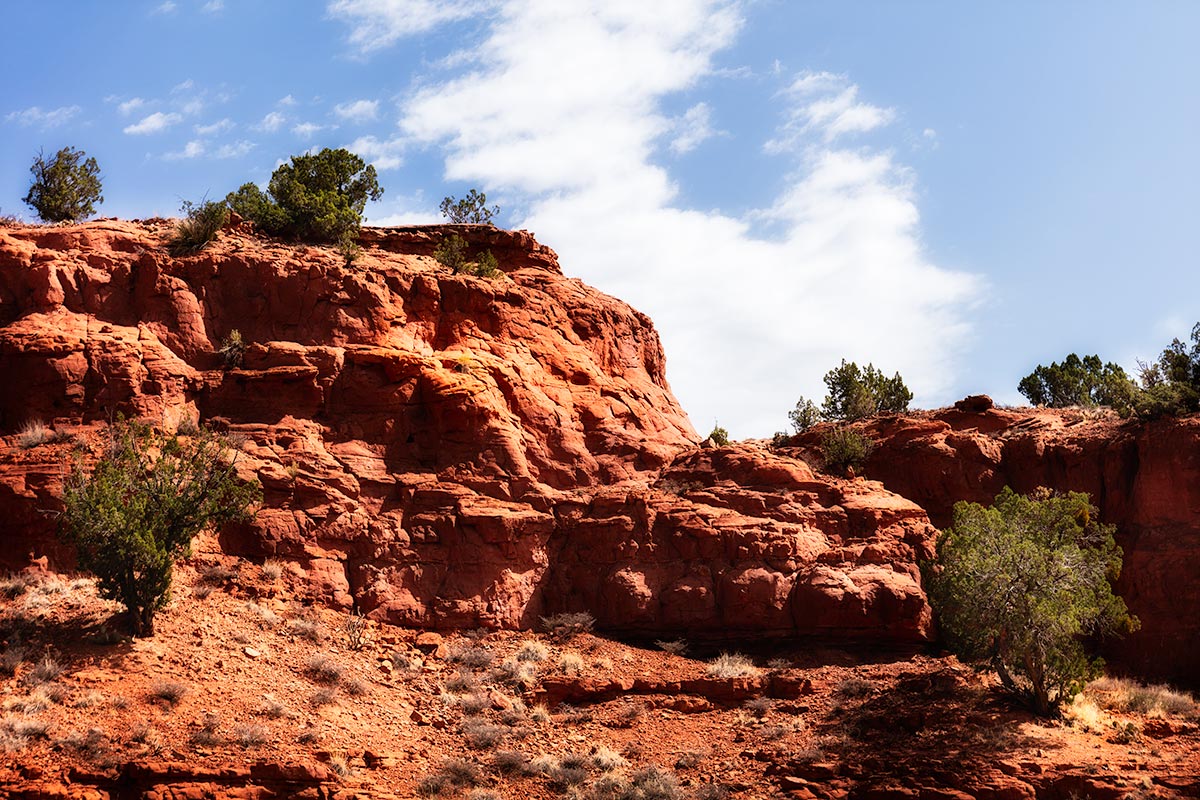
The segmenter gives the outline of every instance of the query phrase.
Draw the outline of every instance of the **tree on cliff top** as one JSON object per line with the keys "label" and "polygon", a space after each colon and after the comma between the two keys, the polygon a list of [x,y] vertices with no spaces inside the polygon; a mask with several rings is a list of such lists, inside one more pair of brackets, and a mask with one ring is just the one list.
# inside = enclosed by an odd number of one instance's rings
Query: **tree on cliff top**
{"label": "tree on cliff top", "polygon": [[94,158],[86,158],[86,152],[67,147],[58,151],[48,162],[41,151],[29,169],[33,178],[24,202],[36,211],[41,219],[48,222],[65,222],[82,220],[94,214],[96,205],[103,202],[98,164]]}
{"label": "tree on cliff top", "polygon": [[225,198],[234,212],[252,221],[266,233],[308,240],[340,243],[355,240],[361,227],[362,217],[366,202],[379,200],[384,192],[378,184],[376,169],[345,149],[326,148],[317,153],[293,156],[290,163],[282,165],[273,173],[265,194],[253,183],[246,183]]}
{"label": "tree on cliff top", "polygon": [[74,465],[64,487],[65,509],[60,519],[62,537],[76,548],[79,567],[96,575],[101,596],[124,603],[129,613],[130,631],[136,636],[153,636],[153,615],[168,602],[174,561],[189,554],[192,537],[206,528],[249,516],[248,509],[261,496],[257,483],[242,482],[237,476],[232,450],[223,439],[204,429],[189,437],[162,434],[141,423],[120,421],[111,428],[107,450],[88,474],[81,460]]}
{"label": "tree on cliff top", "polygon": [[1099,524],[1097,511],[1085,493],[1056,494],[1044,489],[1022,497],[1006,487],[991,507],[961,501],[954,506],[954,525],[938,538],[936,562],[926,576],[929,596],[949,645],[962,659],[986,665],[997,673],[1005,689],[1024,700],[1040,715],[1050,715],[1098,671],[1103,662],[1087,654],[1083,638],[1137,629],[1137,623],[1109,583],[1120,575],[1122,554],[1113,537],[1114,526]]}
{"label": "tree on cliff top", "polygon": [[1053,361],[1049,367],[1041,365],[1019,382],[1018,389],[1033,405],[1050,407],[1089,406],[1100,405],[1118,407],[1126,406],[1134,389],[1132,382],[1123,369],[1115,363],[1102,364],[1097,354],[1081,358],[1073,352],[1060,363]]}
{"label": "tree on cliff top", "polygon": [[840,365],[826,373],[824,379],[828,392],[819,410],[812,401],[801,397],[789,415],[796,433],[802,433],[819,421],[853,421],[882,413],[897,413],[906,411],[913,395],[897,371],[890,379],[869,363],[866,368],[860,368],[856,363],[842,360]]}
{"label": "tree on cliff top", "polygon": [[440,206],[441,213],[452,223],[492,224],[493,216],[500,213],[500,208],[496,206],[488,207],[485,193],[472,189],[463,199],[459,200],[453,196],[448,196],[444,198]]}

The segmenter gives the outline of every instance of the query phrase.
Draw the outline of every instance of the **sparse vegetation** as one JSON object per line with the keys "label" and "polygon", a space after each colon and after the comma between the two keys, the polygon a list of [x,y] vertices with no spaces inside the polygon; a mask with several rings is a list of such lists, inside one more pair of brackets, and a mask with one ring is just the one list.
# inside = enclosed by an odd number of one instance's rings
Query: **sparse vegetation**
{"label": "sparse vegetation", "polygon": [[821,441],[821,451],[823,468],[827,471],[836,474],[851,475],[860,471],[874,448],[874,443],[870,438],[851,427],[837,424],[823,435]]}
{"label": "sparse vegetation", "polygon": [[567,675],[579,675],[585,670],[585,661],[578,653],[569,652],[561,654],[558,664],[558,669]]}
{"label": "sparse vegetation", "polygon": [[258,724],[248,723],[236,726],[233,735],[233,739],[244,748],[251,748],[260,746],[266,743],[269,738],[269,731],[265,726]]}
{"label": "sparse vegetation", "polygon": [[963,501],[954,506],[954,525],[938,539],[936,568],[929,573],[929,594],[951,647],[964,659],[985,664],[997,673],[1005,689],[1027,701],[1038,714],[1049,715],[1074,695],[1102,664],[1086,652],[1083,638],[1134,629],[1137,623],[1109,583],[1119,575],[1122,554],[1113,537],[1114,526],[1101,524],[1088,496],[1080,493],[1055,494],[1043,489],[1026,498],[1006,488],[989,508]]}
{"label": "sparse vegetation", "polygon": [[728,431],[715,422],[714,427],[708,436],[708,440],[712,441],[715,446],[722,447],[728,445],[730,441]]}
{"label": "sparse vegetation", "polygon": [[197,253],[202,250],[215,240],[218,233],[229,220],[229,208],[228,203],[203,199],[199,204],[184,200],[181,206],[182,216],[170,241],[170,252],[179,256]]}
{"label": "sparse vegetation", "polygon": [[19,448],[27,450],[35,448],[41,445],[55,441],[56,437],[54,430],[39,420],[29,420],[21,426],[16,435],[16,443]]}
{"label": "sparse vegetation", "polygon": [[457,234],[450,234],[442,239],[433,254],[434,259],[455,274],[468,274],[484,278],[492,278],[501,273],[498,262],[490,250],[480,251],[472,261],[468,253],[468,242]]}
{"label": "sparse vegetation", "polygon": [[232,329],[224,338],[217,352],[221,357],[225,370],[236,369],[242,366],[247,345],[238,329]]}
{"label": "sparse vegetation", "polygon": [[509,729],[503,726],[492,723],[481,717],[466,717],[460,726],[460,730],[467,745],[473,749],[490,749],[500,742]]}
{"label": "sparse vegetation", "polygon": [[62,674],[63,668],[52,655],[46,654],[36,662],[34,666],[25,676],[25,681],[32,686],[37,686],[54,681]]}
{"label": "sparse vegetation", "polygon": [[688,647],[686,640],[682,639],[677,639],[673,640],[658,640],[654,643],[662,650],[670,654],[682,656],[687,651]]}
{"label": "sparse vegetation", "polygon": [[794,430],[798,434],[803,433],[821,420],[820,413],[817,407],[811,400],[801,397],[797,402],[795,407],[788,415]]}
{"label": "sparse vegetation", "polygon": [[122,421],[110,427],[108,448],[89,474],[82,459],[76,462],[65,484],[63,495],[65,508],[60,519],[63,538],[75,547],[79,566],[96,575],[99,595],[123,603],[128,610],[130,631],[136,636],[152,636],[154,614],[168,602],[174,562],[189,553],[192,537],[209,526],[248,517],[247,508],[261,496],[258,486],[239,480],[226,442],[207,430],[187,439],[154,431],[147,425]]}
{"label": "sparse vegetation", "polygon": [[488,207],[485,193],[472,188],[464,198],[460,200],[452,196],[445,197],[440,206],[441,213],[449,222],[459,224],[467,223],[474,224],[492,224],[493,217],[500,213],[500,208],[496,206]]}
{"label": "sparse vegetation", "polygon": [[150,689],[150,697],[154,700],[162,700],[172,706],[177,705],[188,692],[188,687],[182,683],[174,682],[159,682],[152,685]]}
{"label": "sparse vegetation", "polygon": [[283,563],[276,559],[267,559],[262,566],[262,573],[264,578],[271,581],[275,581],[279,580],[283,573]]}
{"label": "sparse vegetation", "polygon": [[342,678],[343,667],[325,653],[318,653],[310,657],[307,663],[307,672],[315,682],[331,685],[335,684]]}
{"label": "sparse vegetation", "polygon": [[546,660],[550,654],[549,649],[542,643],[534,639],[530,639],[523,642],[516,652],[515,657],[518,661],[539,663]]}
{"label": "sparse vegetation", "polygon": [[750,676],[758,674],[758,669],[749,658],[742,654],[724,652],[709,662],[706,668],[706,675],[710,677],[724,679]]}
{"label": "sparse vegetation", "polygon": [[567,612],[540,618],[543,630],[553,638],[559,641],[565,641],[579,634],[591,632],[595,623],[594,617],[586,612]]}
{"label": "sparse vegetation", "polygon": [[358,609],[354,609],[348,614],[343,626],[346,634],[349,647],[356,651],[361,650],[366,645],[367,631],[367,620]]}
{"label": "sparse vegetation", "polygon": [[1090,682],[1083,690],[1085,696],[1102,708],[1118,712],[1143,714],[1149,717],[1200,717],[1200,703],[1191,695],[1164,685],[1145,685],[1133,680],[1105,676]]}
{"label": "sparse vegetation", "polygon": [[103,202],[98,164],[94,158],[87,157],[85,152],[68,146],[57,152],[49,161],[40,151],[30,168],[33,178],[24,202],[36,211],[39,217],[46,222],[72,222],[84,219],[94,214],[96,205]]}
{"label": "sparse vegetation", "polygon": [[317,153],[293,156],[290,163],[282,165],[273,172],[266,194],[253,183],[247,183],[226,197],[227,204],[239,215],[254,222],[257,227],[268,234],[322,242],[338,242],[358,235],[366,202],[379,200],[383,193],[378,184],[376,169],[348,150],[324,148]]}

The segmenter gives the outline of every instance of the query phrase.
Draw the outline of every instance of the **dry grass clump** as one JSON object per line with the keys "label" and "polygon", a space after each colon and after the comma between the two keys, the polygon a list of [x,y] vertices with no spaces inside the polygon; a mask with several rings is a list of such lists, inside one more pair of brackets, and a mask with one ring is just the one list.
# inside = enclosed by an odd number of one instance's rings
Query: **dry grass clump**
{"label": "dry grass clump", "polygon": [[561,641],[569,639],[578,634],[591,632],[595,624],[594,616],[586,612],[571,612],[569,613],[562,613],[541,618],[542,627],[545,632],[555,639]]}
{"label": "dry grass clump", "polygon": [[1085,687],[1083,694],[1101,708],[1119,712],[1143,714],[1150,717],[1191,717],[1200,716],[1200,704],[1188,693],[1174,690],[1164,685],[1144,685],[1130,679],[1103,677],[1092,682]]}
{"label": "dry grass clump", "polygon": [[716,678],[725,679],[752,676],[758,674],[759,670],[747,656],[739,653],[722,652],[718,657],[709,662],[706,668],[706,676]]}
{"label": "dry grass clump", "polygon": [[521,661],[516,657],[508,657],[489,672],[489,678],[494,681],[505,685],[527,689],[537,684],[538,670],[535,662],[529,661]]}
{"label": "dry grass clump", "polygon": [[6,675],[10,676],[15,674],[25,660],[28,652],[25,647],[18,645],[13,645],[0,652],[0,675]]}
{"label": "dry grass clump", "polygon": [[850,677],[840,682],[835,689],[835,696],[847,699],[857,699],[867,697],[875,693],[875,686],[871,681],[857,677]]}
{"label": "dry grass clump", "polygon": [[329,656],[323,653],[318,653],[310,657],[307,664],[307,672],[314,681],[325,684],[334,685],[341,679],[343,668]]}
{"label": "dry grass clump", "polygon": [[54,430],[39,420],[29,420],[21,426],[16,435],[16,445],[22,449],[28,450],[53,441],[57,438]]}
{"label": "dry grass clump", "polygon": [[682,655],[686,652],[688,645],[684,639],[675,639],[673,640],[657,640],[656,645],[663,651],[673,655]]}
{"label": "dry grass clump", "polygon": [[492,748],[500,742],[509,731],[508,727],[494,724],[483,718],[474,716],[465,718],[460,727],[460,731],[469,747],[479,750]]}
{"label": "dry grass clump", "polygon": [[162,700],[172,706],[176,706],[188,692],[188,686],[177,682],[159,682],[152,685],[150,689],[150,700]]}
{"label": "dry grass clump", "polygon": [[9,575],[0,581],[0,598],[11,600],[24,594],[29,588],[37,583],[37,579],[33,575],[26,573],[18,573]]}
{"label": "dry grass clump", "polygon": [[251,748],[261,746],[267,742],[269,734],[268,730],[264,725],[249,723],[235,726],[233,739],[244,748]]}
{"label": "dry grass clump", "polygon": [[321,707],[334,704],[337,699],[337,692],[335,687],[328,687],[319,690],[314,693],[310,699],[313,706],[317,707]]}
{"label": "dry grass clump", "polygon": [[318,643],[324,638],[319,624],[313,620],[302,618],[289,620],[288,627],[288,632],[295,637],[313,642]]}
{"label": "dry grass clump", "polygon": [[261,628],[266,629],[270,629],[276,627],[281,621],[280,617],[268,608],[256,602],[251,601],[246,604],[246,610],[254,621],[258,623]]}
{"label": "dry grass clump", "polygon": [[518,751],[503,750],[493,754],[491,765],[498,773],[509,775],[519,775],[526,773],[529,763],[529,758],[524,754]]}
{"label": "dry grass clump", "polygon": [[533,639],[529,639],[522,642],[515,654],[516,661],[539,663],[549,658],[550,652],[549,648],[541,642]]}
{"label": "dry grass clump", "polygon": [[483,669],[491,665],[495,656],[489,648],[473,646],[461,647],[450,653],[447,660],[451,662],[473,669]]}
{"label": "dry grass clump", "polygon": [[262,573],[264,578],[271,581],[277,581],[282,576],[283,570],[283,563],[276,559],[267,559],[262,566]]}
{"label": "dry grass clump", "polygon": [[438,772],[424,777],[417,783],[417,794],[423,797],[434,797],[449,793],[456,793],[459,789],[477,786],[483,779],[482,773],[477,764],[461,758],[447,759]]}
{"label": "dry grass clump", "polygon": [[774,707],[774,701],[766,697],[757,697],[746,701],[743,706],[757,718],[763,718]]}
{"label": "dry grass clump", "polygon": [[204,746],[213,746],[221,743],[221,737],[219,733],[220,723],[221,725],[219,716],[209,713],[202,718],[198,729],[191,734],[190,741],[194,744]]}
{"label": "dry grass clump", "polygon": [[63,668],[51,654],[45,654],[24,677],[26,683],[33,686],[37,686],[54,681],[62,674]]}
{"label": "dry grass clump", "polygon": [[566,675],[581,675],[586,665],[584,659],[579,654],[571,652],[561,654],[558,664],[559,669]]}
{"label": "dry grass clump", "polygon": [[445,681],[443,687],[445,691],[456,694],[472,694],[480,691],[480,685],[478,677],[472,672],[459,670],[455,675]]}
{"label": "dry grass clump", "polygon": [[286,716],[287,712],[286,706],[275,698],[272,694],[264,694],[263,699],[264,703],[260,713],[265,716],[271,719],[278,719]]}

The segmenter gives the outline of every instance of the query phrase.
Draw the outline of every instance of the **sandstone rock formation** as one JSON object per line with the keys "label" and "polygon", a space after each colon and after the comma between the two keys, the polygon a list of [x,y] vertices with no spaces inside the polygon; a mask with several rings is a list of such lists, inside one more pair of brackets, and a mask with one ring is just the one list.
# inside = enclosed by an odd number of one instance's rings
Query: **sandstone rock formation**
{"label": "sandstone rock formation", "polygon": [[[70,558],[53,540],[53,514],[71,443],[54,441],[23,449],[13,434],[28,420],[42,420],[94,453],[105,421],[116,413],[144,415],[171,427],[200,420],[242,437],[241,470],[264,485],[264,505],[253,524],[221,531],[221,546],[232,555],[289,560],[313,599],[416,627],[533,626],[543,614],[587,608],[604,628],[633,634],[727,638],[802,634],[910,643],[928,640],[932,625],[916,567],[937,534],[921,508],[874,483],[819,477],[805,464],[751,444],[706,451],[665,383],[662,348],[649,320],[624,304],[563,276],[553,253],[526,234],[476,226],[367,230],[361,261],[347,268],[333,249],[265,241],[240,225],[199,255],[173,259],[164,247],[171,223],[155,220],[144,223],[102,221],[74,227],[0,227],[0,430],[9,435],[0,457],[0,564],[15,568],[44,553],[63,566]],[[493,280],[450,274],[429,256],[450,230],[496,255],[505,275]],[[239,358],[225,359],[219,351],[235,329],[248,345]]]}

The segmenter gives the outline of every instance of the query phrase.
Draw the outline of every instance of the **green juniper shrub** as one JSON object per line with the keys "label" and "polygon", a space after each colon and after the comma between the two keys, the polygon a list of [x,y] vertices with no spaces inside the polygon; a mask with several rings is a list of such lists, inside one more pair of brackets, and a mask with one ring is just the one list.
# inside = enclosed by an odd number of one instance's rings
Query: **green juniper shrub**
{"label": "green juniper shrub", "polygon": [[1006,690],[1025,701],[1039,715],[1051,715],[1097,673],[1103,662],[1087,653],[1086,639],[1137,629],[1138,621],[1129,615],[1122,599],[1113,592],[1111,582],[1119,576],[1123,554],[1113,538],[1114,527],[1100,523],[1097,510],[1084,493],[1057,494],[1043,488],[1025,497],[1005,488],[990,507],[961,501],[954,506],[953,525],[938,538],[935,564],[925,566],[929,595],[949,646],[962,658],[995,671]]}
{"label": "green juniper shrub", "polygon": [[492,218],[500,212],[498,205],[488,208],[485,194],[472,188],[463,199],[459,200],[453,196],[448,196],[444,198],[440,206],[441,213],[452,223],[492,224]]}
{"label": "green juniper shrub", "polygon": [[1050,407],[1091,406],[1110,406],[1116,408],[1127,408],[1134,390],[1132,381],[1121,367],[1113,363],[1102,364],[1098,356],[1092,355],[1081,358],[1072,352],[1061,363],[1053,361],[1049,367],[1041,365],[1019,382],[1018,391],[1034,405]]}
{"label": "green juniper shrub", "polygon": [[456,234],[452,234],[442,239],[432,255],[439,263],[448,268],[455,274],[462,272],[468,262],[466,253],[467,247],[466,239]]}
{"label": "green juniper shrub", "polygon": [[469,270],[472,275],[483,278],[493,278],[497,276],[501,273],[497,260],[490,250],[486,250],[479,254],[476,259],[471,265]]}
{"label": "green juniper shrub", "polygon": [[47,160],[43,152],[39,152],[30,168],[33,178],[24,202],[36,211],[40,219],[49,222],[70,222],[82,220],[94,214],[96,205],[103,202],[102,190],[98,164],[94,158],[87,157],[84,151],[67,147],[58,151],[52,159]]}
{"label": "green juniper shrub", "polygon": [[254,183],[247,183],[225,198],[232,209],[268,234],[293,237],[303,240],[336,243],[348,234],[356,235],[360,229],[366,201],[378,201],[384,192],[378,183],[376,170],[356,155],[344,149],[325,148],[317,153],[294,156],[274,171],[265,194]]}
{"label": "green juniper shrub", "polygon": [[898,413],[906,410],[913,396],[898,373],[889,379],[871,364],[862,369],[854,362],[848,362],[843,359],[840,365],[823,376],[829,392],[822,404],[821,416],[828,420],[853,421],[881,413]]}
{"label": "green juniper shrub", "polygon": [[852,470],[856,472],[861,469],[874,449],[875,444],[870,438],[851,427],[838,424],[826,432],[821,439],[820,447],[824,469],[835,474],[848,475]]}
{"label": "green juniper shrub", "polygon": [[707,438],[713,442],[717,446],[722,447],[728,445],[730,441],[728,431],[714,422],[714,427]]}
{"label": "green juniper shrub", "polygon": [[174,561],[189,555],[192,537],[206,528],[249,517],[249,507],[262,496],[257,483],[242,482],[233,463],[236,456],[225,440],[205,429],[188,438],[160,432],[143,423],[122,420],[111,426],[106,451],[89,471],[81,457],[74,464],[64,486],[60,532],[64,540],[75,547],[79,567],[96,575],[99,595],[121,602],[128,608],[130,631],[136,636],[152,636],[154,615],[169,599]]}
{"label": "green juniper shrub", "polygon": [[183,217],[177,225],[169,247],[173,255],[185,255],[199,252],[215,239],[217,234],[229,219],[229,205],[224,202],[202,200],[199,205],[185,200],[181,206]]}
{"label": "green juniper shrub", "polygon": [[820,413],[817,407],[811,400],[801,397],[797,402],[795,408],[787,414],[797,434],[804,433],[820,420]]}

